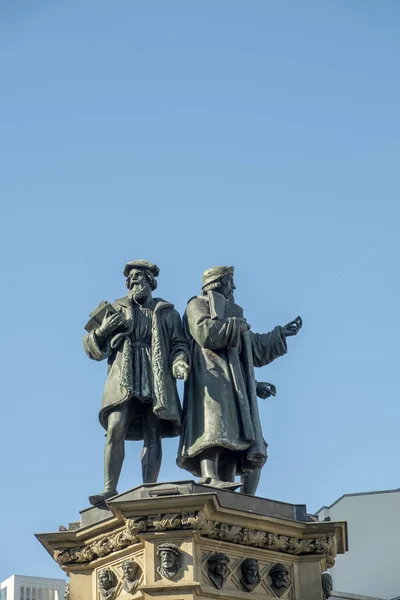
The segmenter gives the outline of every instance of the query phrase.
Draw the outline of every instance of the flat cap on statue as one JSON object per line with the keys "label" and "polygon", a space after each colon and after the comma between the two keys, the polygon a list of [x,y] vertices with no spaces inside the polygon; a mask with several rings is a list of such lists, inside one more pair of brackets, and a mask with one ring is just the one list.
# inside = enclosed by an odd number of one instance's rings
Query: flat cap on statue
{"label": "flat cap on statue", "polygon": [[123,273],[126,278],[132,269],[141,269],[150,271],[154,276],[154,277],[158,277],[160,269],[154,263],[145,260],[139,259],[140,260],[131,261],[126,263]]}
{"label": "flat cap on statue", "polygon": [[282,572],[289,573],[288,568],[284,565],[281,563],[275,563],[271,569],[270,568],[269,574],[280,573]]}
{"label": "flat cap on statue", "polygon": [[233,275],[234,271],[234,266],[215,266],[217,267],[212,267],[204,271],[202,280],[203,282],[202,288],[208,285],[217,281],[223,277],[227,275]]}
{"label": "flat cap on statue", "polygon": [[180,553],[179,549],[176,544],[166,542],[160,545],[157,550],[157,555],[158,555],[163,551],[167,551],[172,553],[179,557]]}

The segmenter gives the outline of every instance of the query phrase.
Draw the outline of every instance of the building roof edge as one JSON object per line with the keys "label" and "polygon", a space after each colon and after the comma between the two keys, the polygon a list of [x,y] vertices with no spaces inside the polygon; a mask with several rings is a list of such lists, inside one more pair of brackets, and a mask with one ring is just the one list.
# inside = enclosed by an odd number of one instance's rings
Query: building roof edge
{"label": "building roof edge", "polygon": [[322,506],[319,510],[314,513],[317,515],[324,510],[328,510],[337,504],[343,499],[347,497],[353,497],[383,494],[400,493],[400,488],[396,488],[398,489],[384,490],[373,491],[367,492],[363,492],[344,494],[341,496],[330,505],[328,506]]}

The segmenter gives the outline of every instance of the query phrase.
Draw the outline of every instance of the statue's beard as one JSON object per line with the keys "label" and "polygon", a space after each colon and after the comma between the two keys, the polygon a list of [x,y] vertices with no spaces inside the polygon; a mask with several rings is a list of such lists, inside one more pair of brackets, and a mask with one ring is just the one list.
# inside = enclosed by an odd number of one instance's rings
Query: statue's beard
{"label": "statue's beard", "polygon": [[141,304],[147,299],[151,291],[148,285],[142,284],[134,284],[127,294],[129,298],[136,303]]}
{"label": "statue's beard", "polygon": [[223,294],[224,297],[225,295],[225,298],[233,302],[234,302],[234,295],[233,290],[229,290],[225,287],[216,290]]}

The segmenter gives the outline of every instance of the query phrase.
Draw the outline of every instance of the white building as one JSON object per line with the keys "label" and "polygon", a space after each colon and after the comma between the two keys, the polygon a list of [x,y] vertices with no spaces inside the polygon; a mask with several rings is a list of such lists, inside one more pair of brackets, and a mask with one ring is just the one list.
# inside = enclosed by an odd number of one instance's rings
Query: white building
{"label": "white building", "polygon": [[0,584],[0,600],[64,600],[65,583],[64,579],[45,578],[17,575],[13,575]]}
{"label": "white building", "polygon": [[344,600],[397,600],[400,594],[400,489],[384,491],[343,495],[330,506],[321,508],[317,513],[319,520],[329,519],[333,521],[347,521],[348,531],[349,551],[337,557],[335,567],[330,570],[335,591],[332,597]]}

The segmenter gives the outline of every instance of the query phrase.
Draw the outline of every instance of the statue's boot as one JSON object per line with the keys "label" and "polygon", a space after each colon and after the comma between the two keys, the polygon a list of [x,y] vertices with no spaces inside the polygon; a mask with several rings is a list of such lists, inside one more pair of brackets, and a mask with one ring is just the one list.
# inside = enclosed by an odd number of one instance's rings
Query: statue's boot
{"label": "statue's boot", "polygon": [[246,494],[255,496],[260,479],[262,467],[259,467],[250,472],[245,474],[241,476],[241,480],[243,487],[241,491]]}
{"label": "statue's boot", "polygon": [[116,496],[118,494],[117,490],[114,490],[110,491],[105,491],[99,494],[89,496],[89,503],[94,506],[104,503],[104,502],[112,497]]}
{"label": "statue's boot", "polygon": [[230,490],[234,491],[242,486],[242,482],[229,482],[223,481],[209,477],[203,477],[198,480],[198,484],[217,488],[222,489]]}

